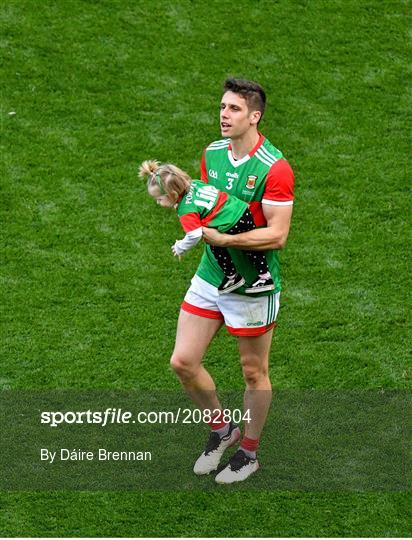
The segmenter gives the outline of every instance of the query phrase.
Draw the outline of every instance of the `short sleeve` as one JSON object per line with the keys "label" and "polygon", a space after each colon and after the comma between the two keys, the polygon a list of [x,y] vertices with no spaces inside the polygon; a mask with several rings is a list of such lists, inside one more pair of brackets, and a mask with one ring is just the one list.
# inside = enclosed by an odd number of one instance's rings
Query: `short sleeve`
{"label": "short sleeve", "polygon": [[294,195],[294,176],[292,168],[285,159],[280,159],[272,165],[267,175],[266,185],[262,200],[262,203],[277,206],[293,205]]}
{"label": "short sleeve", "polygon": [[197,229],[200,227],[202,227],[200,215],[196,213],[192,212],[179,216],[179,218],[180,222],[185,233],[188,233]]}

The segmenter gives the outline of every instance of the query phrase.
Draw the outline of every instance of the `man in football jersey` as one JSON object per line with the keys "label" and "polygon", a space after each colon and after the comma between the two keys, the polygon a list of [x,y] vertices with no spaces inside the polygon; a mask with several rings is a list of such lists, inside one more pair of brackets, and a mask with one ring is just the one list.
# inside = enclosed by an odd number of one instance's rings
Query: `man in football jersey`
{"label": "man in football jersey", "polygon": [[[213,142],[205,149],[201,164],[201,179],[223,191],[234,195],[249,204],[257,229],[235,235],[222,234],[214,229],[203,228],[204,238],[209,244],[228,248],[234,261],[247,281],[252,282],[257,278],[256,271],[241,250],[264,251],[276,289],[253,297],[247,296],[242,288],[225,295],[219,295],[217,289],[222,280],[222,272],[209,246],[205,249],[202,259],[181,307],[178,324],[175,348],[171,360],[172,366],[190,397],[200,409],[214,411],[209,423],[211,430],[205,450],[195,463],[194,472],[199,475],[208,474],[218,469],[224,451],[240,439],[240,447],[214,479],[219,483],[230,483],[244,480],[259,468],[256,453],[271,401],[271,385],[268,375],[268,364],[272,335],[278,311],[281,285],[278,251],[284,247],[288,236],[293,206],[293,171],[281,153],[257,129],[265,109],[266,97],[262,87],[253,82],[236,79],[226,79],[220,106],[220,128],[223,139]],[[242,438],[239,428],[225,414],[217,396],[214,381],[201,362],[209,345],[223,323],[231,334],[237,337],[241,364],[246,387],[244,398],[244,411],[250,421],[245,422]]]}

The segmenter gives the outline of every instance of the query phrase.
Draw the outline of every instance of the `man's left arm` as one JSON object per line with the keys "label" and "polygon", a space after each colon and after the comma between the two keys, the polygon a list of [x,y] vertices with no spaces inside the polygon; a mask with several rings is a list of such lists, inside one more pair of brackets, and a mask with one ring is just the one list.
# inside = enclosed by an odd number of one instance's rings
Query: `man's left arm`
{"label": "man's left arm", "polygon": [[220,233],[215,229],[203,227],[203,238],[208,244],[224,247],[230,247],[238,249],[263,250],[281,249],[285,246],[290,227],[293,206],[275,206],[263,204],[262,208],[267,223],[266,227],[234,235]]}

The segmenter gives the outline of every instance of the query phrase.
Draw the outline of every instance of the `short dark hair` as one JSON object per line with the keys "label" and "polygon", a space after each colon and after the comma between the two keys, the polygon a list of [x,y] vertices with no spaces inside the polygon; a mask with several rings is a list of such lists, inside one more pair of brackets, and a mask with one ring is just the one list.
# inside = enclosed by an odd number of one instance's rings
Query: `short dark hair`
{"label": "short dark hair", "polygon": [[227,78],[224,83],[224,92],[230,91],[240,95],[245,99],[249,110],[257,110],[261,112],[261,118],[262,118],[265,110],[266,100],[266,94],[262,87],[257,83],[252,81],[233,78]]}

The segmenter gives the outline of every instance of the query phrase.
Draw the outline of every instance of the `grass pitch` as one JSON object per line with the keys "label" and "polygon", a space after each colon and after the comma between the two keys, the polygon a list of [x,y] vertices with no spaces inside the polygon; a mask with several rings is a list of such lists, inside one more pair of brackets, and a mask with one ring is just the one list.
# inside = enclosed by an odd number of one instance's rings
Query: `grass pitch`
{"label": "grass pitch", "polygon": [[[279,2],[155,1],[6,0],[0,7],[2,67],[1,121],[2,327],[1,388],[104,388],[179,389],[178,383],[168,367],[179,305],[201,252],[191,253],[179,264],[170,256],[170,246],[181,233],[174,214],[155,207],[136,177],[137,164],[148,157],[175,162],[195,177],[203,146],[218,138],[218,107],[223,79],[231,74],[260,81],[270,99],[261,130],[287,156],[296,174],[296,205],[288,245],[282,255],[284,285],[283,302],[271,357],[271,376],[274,388],[410,388],[412,374],[408,345],[407,309],[411,286],[406,259],[410,250],[408,217],[410,122],[410,1],[368,0]],[[227,493],[218,488],[214,497],[201,493],[1,493],[0,534],[11,536],[410,536],[407,493]],[[243,388],[234,339],[222,332],[209,351],[206,362],[221,389]]]}

